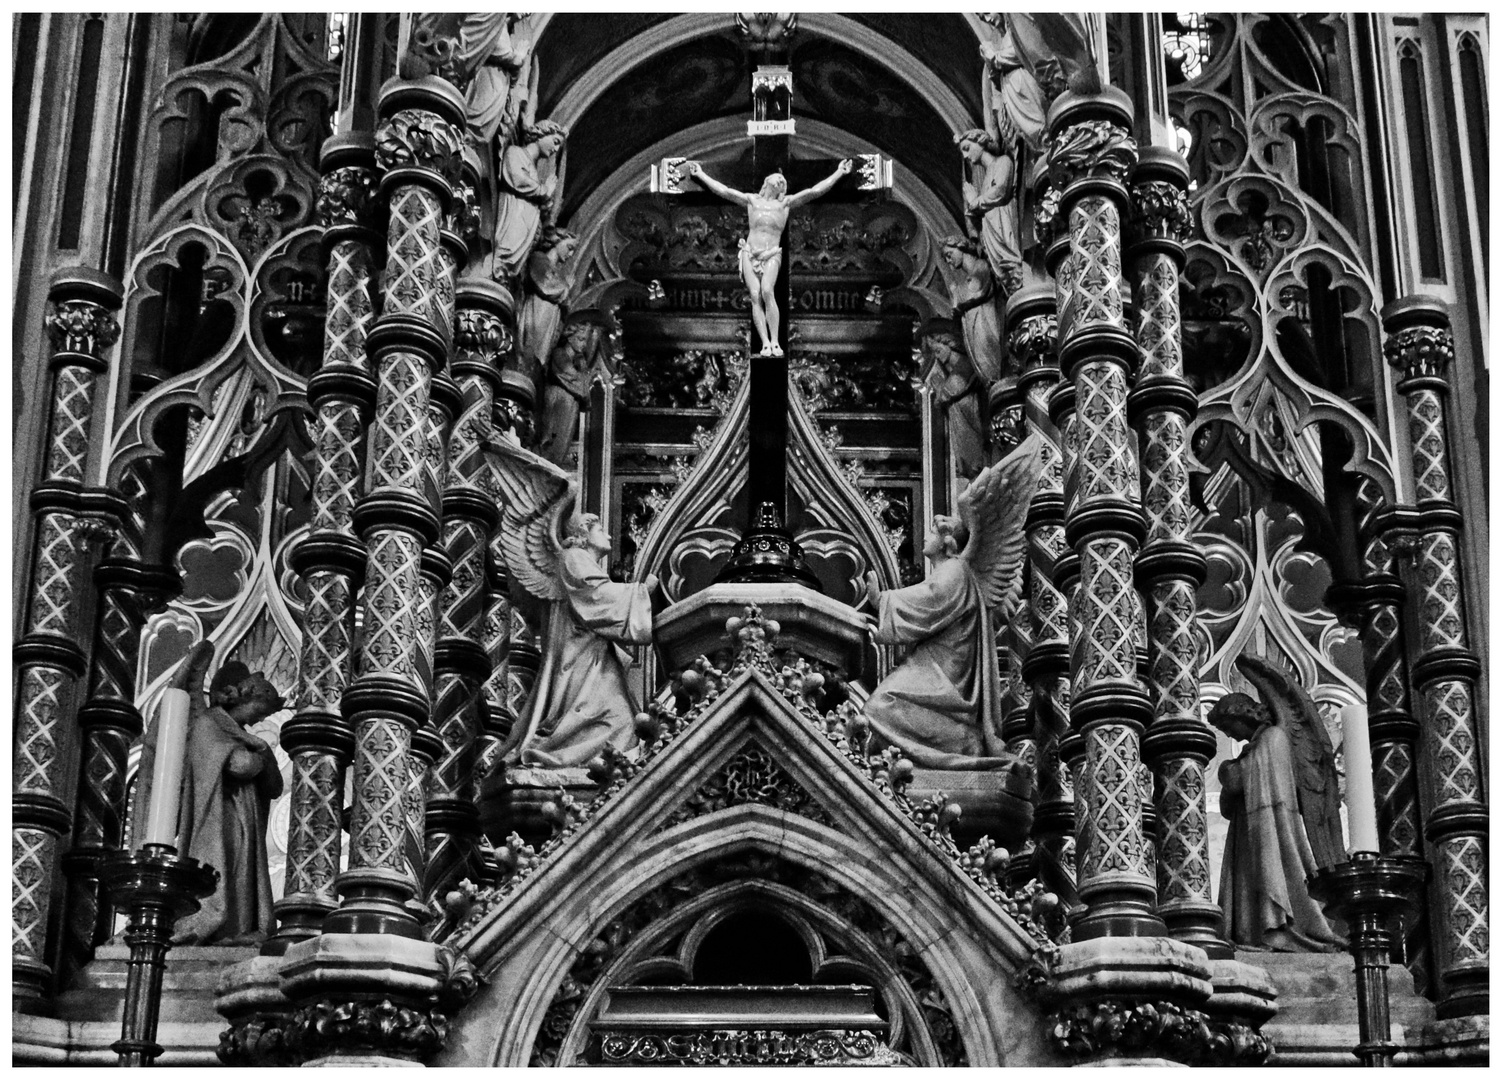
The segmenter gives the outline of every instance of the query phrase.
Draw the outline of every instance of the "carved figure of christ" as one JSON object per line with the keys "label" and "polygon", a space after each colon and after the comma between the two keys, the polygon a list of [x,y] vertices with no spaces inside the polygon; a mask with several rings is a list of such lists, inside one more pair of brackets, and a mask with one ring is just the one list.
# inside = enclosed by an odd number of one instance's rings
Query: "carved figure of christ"
{"label": "carved figure of christ", "polygon": [[761,343],[761,356],[783,356],[779,342],[781,313],[775,298],[775,291],[784,255],[783,235],[791,211],[829,192],[841,178],[853,170],[853,161],[846,159],[839,162],[833,173],[812,187],[789,195],[785,176],[779,170],[766,177],[758,193],[738,191],[709,176],[696,160],[685,164],[686,172],[720,198],[745,206],[748,214],[748,236],[740,241],[739,269],[750,296],[753,323]]}

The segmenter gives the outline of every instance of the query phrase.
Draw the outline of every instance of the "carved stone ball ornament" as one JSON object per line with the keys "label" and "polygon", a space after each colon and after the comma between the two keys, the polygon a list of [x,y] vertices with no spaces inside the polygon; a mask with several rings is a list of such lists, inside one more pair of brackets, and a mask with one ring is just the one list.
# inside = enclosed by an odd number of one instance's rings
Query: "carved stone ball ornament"
{"label": "carved stone ball ornament", "polygon": [[1158,1057],[1189,1064],[1218,1065],[1255,1065],[1264,1062],[1273,1048],[1268,1037],[1243,1025],[1213,1022],[1204,1013],[1167,1002],[1127,1002],[1109,1000],[1071,1005],[1051,1013],[1047,1025],[1048,1038],[1058,1052],[1071,1057]]}

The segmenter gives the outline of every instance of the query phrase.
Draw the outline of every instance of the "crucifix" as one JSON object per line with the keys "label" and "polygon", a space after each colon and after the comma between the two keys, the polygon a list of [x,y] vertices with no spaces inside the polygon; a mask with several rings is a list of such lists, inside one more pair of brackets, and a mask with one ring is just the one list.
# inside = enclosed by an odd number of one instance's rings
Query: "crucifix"
{"label": "crucifix", "polygon": [[787,223],[790,211],[832,191],[866,192],[891,188],[891,162],[876,154],[838,161],[831,169],[829,161],[791,161],[789,144],[796,127],[791,115],[792,72],[786,65],[757,66],[752,77],[753,119],[747,124],[753,147],[750,175],[728,175],[729,183],[710,177],[696,161],[669,157],[652,169],[652,192],[685,196],[684,182],[695,181],[712,196],[747,207],[748,236],[740,242],[739,271],[750,294],[753,322],[761,350],[750,357],[749,396],[748,526],[718,581],[800,581],[818,589],[818,582],[786,528],[788,398],[787,327],[791,270]]}

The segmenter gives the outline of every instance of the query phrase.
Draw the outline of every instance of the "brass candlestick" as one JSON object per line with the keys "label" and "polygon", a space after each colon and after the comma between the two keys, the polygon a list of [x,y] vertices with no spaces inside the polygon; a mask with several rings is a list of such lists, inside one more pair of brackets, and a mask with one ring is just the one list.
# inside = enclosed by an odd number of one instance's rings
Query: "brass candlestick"
{"label": "brass candlestick", "polygon": [[1309,878],[1310,892],[1331,914],[1346,921],[1349,931],[1349,948],[1354,958],[1360,1038],[1354,1053],[1365,1067],[1391,1067],[1398,1048],[1391,1038],[1387,969],[1393,939],[1388,926],[1412,906],[1428,875],[1428,865],[1418,858],[1357,852],[1347,861],[1322,869]]}
{"label": "brass candlestick", "polygon": [[121,1039],[112,1045],[122,1067],[140,1067],[148,1065],[164,1051],[156,1039],[167,953],[176,921],[198,909],[200,900],[218,889],[219,871],[180,854],[171,845],[145,844],[140,850],[113,852],[102,861],[99,878],[114,902],[115,910],[128,913],[129,921],[125,937],[130,949]]}

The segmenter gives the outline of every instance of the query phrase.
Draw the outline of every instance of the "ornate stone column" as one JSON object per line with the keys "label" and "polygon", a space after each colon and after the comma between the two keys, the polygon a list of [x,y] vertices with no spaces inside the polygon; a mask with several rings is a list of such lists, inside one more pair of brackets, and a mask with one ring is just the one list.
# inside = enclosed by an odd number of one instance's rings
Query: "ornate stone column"
{"label": "ornate stone column", "polygon": [[101,272],[79,267],[58,271],[51,279],[47,328],[53,347],[48,442],[42,477],[32,494],[36,536],[21,636],[14,647],[16,697],[14,717],[12,823],[13,992],[19,996],[42,995],[52,973],[45,959],[51,900],[59,884],[59,840],[70,832],[79,747],[73,716],[79,680],[87,673],[82,610],[89,597],[90,543],[97,529],[84,519],[86,470],[90,456],[97,379],[109,366],[104,356],[120,335],[115,315],[124,297],[120,284]]}
{"label": "ornate stone column", "polygon": [[1126,177],[1137,157],[1129,129],[1131,104],[1119,90],[1109,88],[1097,96],[1061,95],[1049,112],[1051,182],[1060,192],[1059,213],[1068,235],[1068,255],[1057,278],[1060,368],[1069,371],[1076,401],[1072,410],[1076,448],[1068,465],[1065,536],[1079,558],[1079,584],[1071,615],[1079,624],[1071,639],[1071,722],[1085,743],[1076,797],[1084,804],[1077,852],[1078,890],[1089,909],[1073,927],[1076,941],[1105,936],[1156,936],[1165,930],[1153,912],[1156,890],[1143,816],[1144,769],[1139,736],[1152,715],[1152,705],[1138,675],[1137,627],[1141,605],[1134,595],[1134,560],[1145,531],[1135,448],[1126,408],[1130,380],[1137,363],[1137,346],[1126,326],[1122,299],[1121,214],[1127,204]]}
{"label": "ornate stone column", "polygon": [[1011,354],[1019,370],[1018,382],[1024,426],[1043,437],[1043,467],[1025,526],[1028,544],[1026,594],[1031,615],[1031,644],[1019,673],[1030,689],[1030,711],[1026,719],[1037,757],[1038,802],[1032,836],[1047,861],[1072,875],[1073,869],[1066,842],[1074,833],[1073,782],[1060,757],[1059,744],[1068,728],[1068,603],[1053,581],[1054,566],[1064,550],[1063,454],[1059,430],[1049,415],[1049,401],[1059,380],[1056,346],[1057,328],[1054,290],[1040,285],[1015,292],[1006,306],[1005,325]]}
{"label": "ornate stone column", "polygon": [[328,268],[324,347],[321,368],[309,381],[308,398],[315,415],[311,530],[293,553],[292,563],[307,585],[298,713],[282,728],[281,741],[292,762],[285,891],[275,907],[279,927],[262,951],[280,955],[291,943],[320,932],[323,919],[339,905],[335,887],[339,864],[345,777],[354,744],[353,730],[342,715],[343,699],[352,677],[356,595],[365,575],[365,551],[354,529],[353,514],[361,486],[366,430],[376,396],[367,353],[367,340],[374,318],[375,262],[382,238],[370,225],[375,181],[373,140],[368,133],[332,137],[323,145],[323,176],[318,207],[324,226]]}
{"label": "ornate stone column", "polygon": [[148,612],[155,609],[180,587],[174,573],[144,566],[132,537],[121,530],[110,555],[100,562],[93,576],[100,595],[91,654],[87,699],[78,711],[81,768],[72,844],[61,863],[68,879],[64,936],[59,955],[59,980],[65,982],[112,933],[113,911],[107,895],[99,888],[98,867],[103,855],[122,848],[127,799],[126,774],[129,748],[143,730],[143,719],[135,704],[135,681],[141,628]]}
{"label": "ornate stone column", "polygon": [[1447,369],[1455,353],[1447,309],[1439,300],[1415,295],[1387,305],[1382,312],[1386,357],[1401,373],[1398,390],[1406,396],[1415,481],[1417,538],[1414,556],[1420,594],[1418,613],[1419,643],[1412,674],[1422,705],[1423,731],[1419,762],[1425,837],[1432,849],[1432,910],[1441,1017],[1486,1014],[1488,1005],[1487,807],[1483,787],[1484,761],[1478,740],[1476,686],[1481,664],[1469,646],[1459,547],[1461,514],[1453,501],[1444,397],[1448,392]]}
{"label": "ornate stone column", "polygon": [[1136,338],[1143,364],[1127,406],[1141,438],[1142,501],[1147,523],[1146,541],[1136,559],[1137,580],[1149,600],[1149,682],[1153,715],[1141,748],[1156,775],[1158,831],[1157,855],[1158,909],[1172,936],[1201,947],[1213,958],[1230,957],[1230,946],[1217,937],[1221,914],[1211,891],[1205,770],[1216,749],[1215,735],[1202,717],[1199,672],[1199,636],[1196,591],[1205,578],[1206,560],[1193,542],[1187,429],[1197,410],[1197,397],[1183,374],[1178,278],[1185,259],[1183,242],[1192,227],[1187,198],[1188,168],[1180,154],[1160,147],[1144,147],[1132,178],[1132,216],[1128,254],[1132,267],[1137,310]]}
{"label": "ornate stone column", "polygon": [[[489,492],[483,445],[493,437],[492,411],[500,380],[500,356],[512,338],[505,324],[512,310],[510,293],[491,280],[476,277],[461,280],[458,286],[454,360],[451,366],[462,401],[448,440],[448,471],[443,503],[444,542],[454,571],[442,598],[436,659],[437,683],[434,719],[442,748],[428,777],[426,833],[427,877],[424,888],[429,897],[441,895],[453,882],[478,872],[474,847],[480,833],[474,786],[481,709],[480,689],[492,675],[492,657],[487,648],[486,622],[491,597],[487,579],[487,546],[499,524],[498,505]],[[509,605],[502,623],[509,629]]]}
{"label": "ornate stone column", "polygon": [[349,868],[338,880],[342,906],[325,920],[326,933],[373,933],[417,937],[420,929],[404,905],[418,892],[407,849],[411,734],[429,718],[429,703],[418,669],[417,643],[422,612],[421,562],[423,550],[438,539],[440,499],[428,444],[432,374],[444,365],[451,336],[452,292],[445,293],[446,266],[439,233],[451,198],[461,140],[462,100],[450,84],[432,79],[389,82],[382,90],[376,159],[383,171],[380,192],[390,202],[383,310],[366,340],[377,374],[377,394],[368,452],[367,489],[352,518],[366,545],[363,636],[360,645],[360,673],[344,694],[344,714],[355,731],[354,790]]}

